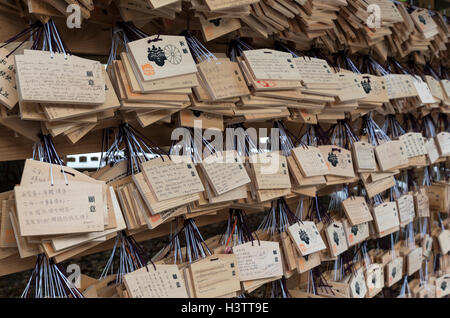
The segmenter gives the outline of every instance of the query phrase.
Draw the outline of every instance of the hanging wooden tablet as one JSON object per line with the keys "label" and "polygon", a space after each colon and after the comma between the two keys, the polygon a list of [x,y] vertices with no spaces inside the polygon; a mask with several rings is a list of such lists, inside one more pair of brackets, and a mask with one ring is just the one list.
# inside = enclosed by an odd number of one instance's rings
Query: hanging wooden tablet
{"label": "hanging wooden tablet", "polygon": [[29,102],[36,102],[80,104],[101,104],[105,102],[105,79],[103,73],[103,69],[100,62],[81,58],[74,56],[66,56],[61,53],[54,53],[54,56],[28,53],[30,54],[18,55],[14,56],[16,68],[17,83],[18,93],[20,101]]}
{"label": "hanging wooden tablet", "polygon": [[439,151],[439,154],[441,157],[446,156],[450,156],[450,133],[445,131],[437,134],[435,138],[436,144]]}
{"label": "hanging wooden tablet", "polygon": [[239,276],[241,281],[245,281],[268,278],[283,275],[283,270],[282,261],[279,244],[278,242],[260,241],[253,241],[238,245],[233,247],[233,253],[236,257],[239,270]]}
{"label": "hanging wooden tablet", "polygon": [[291,187],[286,157],[275,152],[269,152],[267,153],[263,153],[251,156],[249,159],[255,178],[255,185],[258,190],[271,189],[290,189]]}
{"label": "hanging wooden tablet", "polygon": [[197,71],[196,66],[189,49],[185,37],[181,36],[161,35],[144,38],[127,44],[133,62],[139,72],[140,80],[147,81],[187,74],[196,73]]}
{"label": "hanging wooden tablet", "polygon": [[236,256],[232,254],[214,254],[191,264],[189,267],[189,271],[193,286],[193,295],[197,298],[209,298],[222,296],[240,290],[240,282]]}
{"label": "hanging wooden tablet", "polygon": [[305,177],[322,176],[328,174],[329,170],[325,162],[325,160],[319,148],[311,146],[305,147],[298,147],[291,150],[293,156]]}
{"label": "hanging wooden tablet", "polygon": [[247,50],[242,52],[245,60],[248,64],[250,70],[256,80],[301,80],[300,75],[293,63],[294,57],[289,53],[267,49],[261,49],[257,50]]}
{"label": "hanging wooden tablet", "polygon": [[367,195],[371,198],[380,193],[394,186],[395,185],[395,181],[393,176],[389,176],[373,182],[368,182],[368,177],[365,179],[363,179],[362,173],[361,176],[363,183],[366,189]]}
{"label": "hanging wooden tablet", "polygon": [[318,147],[321,152],[327,166],[329,170],[329,175],[339,176],[343,177],[347,177],[351,178],[356,176],[355,175],[353,168],[352,156],[350,151],[344,148],[332,145],[325,146],[320,146]]}
{"label": "hanging wooden tablet", "polygon": [[364,197],[355,197],[351,196],[351,197],[343,201],[342,204],[345,213],[349,221],[352,226],[372,221],[373,219],[368,206],[366,202]]}
{"label": "hanging wooden tablet", "polygon": [[411,13],[411,17],[417,27],[421,32],[424,36],[426,40],[432,37],[438,33],[437,26],[427,9],[418,8],[418,9]]}
{"label": "hanging wooden tablet", "polygon": [[294,62],[301,76],[301,80],[304,85],[308,88],[326,88],[331,90],[340,88],[333,71],[326,61],[322,59],[307,57],[299,57],[294,59]]}
{"label": "hanging wooden tablet", "polygon": [[399,219],[398,215],[397,206],[395,202],[385,202],[373,208],[373,216],[377,230],[380,233],[399,226]]}
{"label": "hanging wooden tablet", "polygon": [[334,221],[326,227],[325,232],[328,241],[330,254],[335,257],[346,251],[348,248],[347,241],[344,229],[342,223],[338,221]]}
{"label": "hanging wooden tablet", "polygon": [[361,101],[368,102],[383,103],[389,101],[388,93],[385,81],[383,77],[367,74],[361,74],[363,75],[358,75],[360,83],[366,93],[366,97]]}
{"label": "hanging wooden tablet", "polygon": [[369,234],[369,229],[368,222],[352,226],[346,218],[342,222],[344,230],[346,236],[347,244],[350,247],[360,243],[364,241],[369,238],[370,232]]}
{"label": "hanging wooden tablet", "polygon": [[165,156],[141,163],[142,171],[146,177],[146,179],[150,186],[158,201],[160,201],[200,192],[204,191],[204,188],[198,176],[195,166],[187,157],[183,158],[174,157],[170,158]]}
{"label": "hanging wooden tablet", "polygon": [[177,265],[155,264],[148,264],[148,265],[124,275],[123,280],[130,298],[188,298],[186,288],[182,277]]}
{"label": "hanging wooden tablet", "polygon": [[295,246],[301,255],[304,256],[326,249],[326,247],[318,230],[314,222],[308,221],[298,222],[288,227],[288,232],[291,238],[295,242]]}
{"label": "hanging wooden tablet", "polygon": [[384,272],[383,268],[381,264],[375,264],[377,263],[369,265],[365,272],[365,276],[367,289],[368,293],[367,292],[367,297],[371,298],[373,297],[381,291],[384,286]]}
{"label": "hanging wooden tablet", "polygon": [[395,4],[388,0],[367,0],[366,2],[369,4],[373,4],[378,6],[380,10],[380,18],[382,22],[393,23],[400,23],[404,21],[402,16],[397,8]]}
{"label": "hanging wooden tablet", "polygon": [[275,80],[257,80],[254,76],[246,62],[240,58],[239,63],[240,67],[248,85],[253,87],[257,91],[280,90],[287,89],[291,90],[301,87],[301,81]]}
{"label": "hanging wooden tablet", "polygon": [[375,152],[379,166],[382,171],[388,171],[400,166],[408,164],[408,158],[405,149],[405,147],[402,141],[397,140],[395,141],[389,141],[376,147],[375,148]]}
{"label": "hanging wooden tablet", "polygon": [[418,192],[413,195],[414,199],[414,204],[416,212],[418,217],[429,217],[430,215],[430,210],[428,197],[427,192],[425,188],[421,188]]}
{"label": "hanging wooden tablet", "polygon": [[38,188],[23,186],[16,186],[14,191],[16,200],[18,221],[19,221],[20,235],[25,236],[62,234],[103,231],[104,227],[104,223],[102,210],[103,206],[103,194],[102,185],[92,183],[71,181],[69,185],[60,182],[56,182],[52,185],[41,184]]}
{"label": "hanging wooden tablet", "polygon": [[386,274],[386,287],[390,287],[401,280],[403,275],[403,257],[396,257],[396,258],[392,260],[388,263],[387,262],[385,272]]}
{"label": "hanging wooden tablet", "polygon": [[431,104],[436,102],[436,101],[432,95],[430,89],[427,84],[428,83],[424,82],[421,78],[414,78],[414,85],[418,94],[418,96],[420,100],[423,104]]}
{"label": "hanging wooden tablet", "polygon": [[365,297],[367,292],[367,288],[363,268],[359,268],[355,273],[353,273],[351,278],[349,282],[350,291],[352,298],[363,298]]}
{"label": "hanging wooden tablet", "polygon": [[240,69],[236,62],[232,62],[226,59],[220,59],[216,60],[213,59],[204,61],[197,65],[198,70],[209,93],[213,100],[216,100],[242,96],[250,94],[246,82],[245,82]]}
{"label": "hanging wooden tablet", "polygon": [[437,278],[436,279],[435,283],[436,293],[436,297],[440,298],[443,297],[444,297],[450,294],[450,274],[446,274],[442,276]]}
{"label": "hanging wooden tablet", "polygon": [[407,194],[402,196],[396,200],[397,204],[397,207],[399,215],[400,226],[403,227],[412,222],[414,221],[415,215],[414,200],[412,195]]}
{"label": "hanging wooden tablet", "polygon": [[389,99],[397,99],[404,98],[413,97],[417,96],[417,92],[414,85],[412,75],[394,74],[384,75],[386,86],[388,93]]}
{"label": "hanging wooden tablet", "polygon": [[413,249],[408,253],[406,257],[407,267],[407,275],[410,276],[414,274],[416,272],[420,270],[422,263],[422,249],[419,247]]}
{"label": "hanging wooden tablet", "polygon": [[342,102],[362,99],[366,97],[366,94],[357,77],[356,74],[349,72],[340,72],[335,74],[336,80],[339,84],[338,97],[339,101]]}
{"label": "hanging wooden tablet", "polygon": [[424,155],[426,154],[425,143],[424,139],[421,133],[414,133],[410,132],[402,135],[398,139],[403,142],[408,158]]}
{"label": "hanging wooden tablet", "polygon": [[438,160],[440,155],[439,152],[437,144],[435,140],[435,138],[429,138],[429,139],[425,141],[425,148],[427,153],[427,157],[429,160],[431,164],[435,162]]}
{"label": "hanging wooden tablet", "polygon": [[130,53],[123,52],[121,55],[121,59],[123,66],[128,81],[131,87],[132,92],[136,93],[137,92],[148,93],[168,90],[172,90],[184,88],[194,87],[199,85],[196,74],[195,73],[182,75],[166,78],[162,78],[155,80],[145,82],[140,80],[139,73],[135,65],[131,60]]}
{"label": "hanging wooden tablet", "polygon": [[445,100],[444,93],[440,84],[440,82],[433,77],[428,75],[425,75],[425,80],[428,85],[429,88],[433,97],[439,100]]}
{"label": "hanging wooden tablet", "polygon": [[241,160],[236,151],[226,151],[212,154],[203,160],[199,165],[203,170],[205,175],[215,194],[219,195],[223,194],[248,183],[251,181]]}
{"label": "hanging wooden tablet", "polygon": [[367,171],[376,171],[377,167],[375,159],[374,147],[368,143],[363,141],[353,142],[352,148],[353,152],[353,157],[356,164],[357,169]]}

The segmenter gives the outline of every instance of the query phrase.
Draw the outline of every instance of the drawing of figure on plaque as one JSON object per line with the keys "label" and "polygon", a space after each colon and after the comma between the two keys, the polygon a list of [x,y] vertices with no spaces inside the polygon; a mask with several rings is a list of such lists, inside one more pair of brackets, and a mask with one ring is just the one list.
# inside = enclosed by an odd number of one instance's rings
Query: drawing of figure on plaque
{"label": "drawing of figure on plaque", "polygon": [[359,229],[358,226],[352,226],[351,229],[351,233],[356,236],[358,232]]}

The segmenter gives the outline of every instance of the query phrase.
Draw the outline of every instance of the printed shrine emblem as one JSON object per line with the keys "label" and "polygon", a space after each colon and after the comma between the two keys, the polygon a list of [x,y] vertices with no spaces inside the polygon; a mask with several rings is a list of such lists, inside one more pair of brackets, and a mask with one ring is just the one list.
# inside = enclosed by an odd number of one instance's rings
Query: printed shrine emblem
{"label": "printed shrine emblem", "polygon": [[366,79],[361,81],[361,85],[363,88],[366,94],[369,94],[372,90],[370,79],[369,77],[363,77]]}
{"label": "printed shrine emblem", "polygon": [[154,62],[159,66],[164,66],[165,62],[166,59],[167,61],[167,58],[164,51],[160,48],[162,47],[156,47],[154,44],[151,49],[149,47],[148,50],[148,60],[152,62]]}
{"label": "printed shrine emblem", "polygon": [[161,67],[165,65],[165,60],[172,64],[176,65],[181,63],[182,59],[182,55],[179,49],[175,45],[168,44],[163,48],[152,45],[152,48],[148,48],[148,60],[152,62]]}
{"label": "printed shrine emblem", "polygon": [[333,239],[337,246],[338,244],[339,246],[339,237],[337,232],[335,230],[333,233]]}
{"label": "printed shrine emblem", "polygon": [[288,232],[294,242],[296,247],[298,251],[303,257],[309,254],[317,252],[326,248],[326,247],[314,223],[310,221],[305,221],[301,223],[296,222],[288,228]]}
{"label": "printed shrine emblem", "polygon": [[440,284],[442,285],[440,286],[442,290],[445,290],[447,287],[447,283],[448,282],[444,281]]}
{"label": "printed shrine emblem", "polygon": [[310,239],[308,235],[305,230],[300,230],[299,235],[300,239],[308,245],[309,245]]}
{"label": "printed shrine emblem", "polygon": [[356,282],[355,285],[355,290],[358,295],[360,295],[360,287],[359,282]]}
{"label": "printed shrine emblem", "polygon": [[358,226],[352,226],[351,229],[351,233],[356,236],[358,232],[359,228],[358,230]]}
{"label": "printed shrine emblem", "polygon": [[352,163],[350,154],[345,154],[341,152],[341,149],[337,148],[332,148],[330,152],[328,152],[328,156],[327,159],[330,164],[334,167],[340,166],[340,168],[345,169]]}
{"label": "printed shrine emblem", "polygon": [[209,22],[213,24],[218,27],[221,23],[221,18],[217,18],[217,19],[210,20]]}
{"label": "printed shrine emblem", "polygon": [[395,266],[392,270],[392,277],[395,278],[397,271]]}
{"label": "printed shrine emblem", "polygon": [[331,151],[328,155],[328,161],[335,167],[336,167],[339,161],[338,162],[338,157],[332,152]]}
{"label": "printed shrine emblem", "polygon": [[418,18],[421,23],[425,25],[426,25],[426,20],[422,15],[418,15]]}

